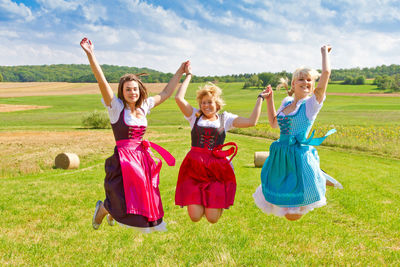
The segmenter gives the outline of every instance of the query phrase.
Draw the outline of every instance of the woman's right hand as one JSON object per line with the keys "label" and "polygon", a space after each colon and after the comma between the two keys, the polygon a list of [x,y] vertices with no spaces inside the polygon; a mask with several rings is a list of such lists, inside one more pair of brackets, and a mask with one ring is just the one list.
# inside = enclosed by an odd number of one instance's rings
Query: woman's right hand
{"label": "woman's right hand", "polygon": [[185,62],[185,65],[184,70],[186,75],[191,74],[192,74],[192,70],[190,61],[189,60]]}
{"label": "woman's right hand", "polygon": [[269,85],[259,94],[262,96],[266,99],[268,99],[272,97],[273,95],[273,91],[271,85]]}
{"label": "woman's right hand", "polygon": [[81,40],[80,44],[83,50],[88,54],[89,54],[93,53],[94,49],[94,45],[92,44],[91,40],[90,40],[86,38],[86,37]]}

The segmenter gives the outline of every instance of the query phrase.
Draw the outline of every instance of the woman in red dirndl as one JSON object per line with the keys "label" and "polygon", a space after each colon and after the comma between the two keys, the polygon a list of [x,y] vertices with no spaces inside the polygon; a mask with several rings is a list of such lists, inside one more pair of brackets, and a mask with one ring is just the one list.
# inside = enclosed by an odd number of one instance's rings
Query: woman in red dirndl
{"label": "woman in red dirndl", "polygon": [[[263,99],[268,94],[267,90],[263,91],[259,96],[253,111],[249,118],[240,117],[234,114],[225,111],[221,114],[218,113],[224,104],[221,96],[222,92],[220,88],[211,83],[206,84],[204,87],[197,91],[197,100],[199,104],[199,109],[193,107],[185,100],[185,96],[188,85],[192,76],[190,63],[185,66],[186,77],[176,94],[175,99],[180,109],[192,127],[191,136],[191,149],[186,156],[181,165],[176,188],[175,200],[175,204],[181,206],[187,206],[189,216],[193,222],[199,221],[204,215],[210,223],[216,223],[222,214],[223,209],[227,209],[233,205],[236,189],[236,180],[232,164],[231,162],[237,151],[237,147],[235,143],[231,142],[224,144],[226,133],[231,127],[238,127],[242,128],[255,126],[261,113],[261,107]],[[230,148],[222,149],[227,146]]]}

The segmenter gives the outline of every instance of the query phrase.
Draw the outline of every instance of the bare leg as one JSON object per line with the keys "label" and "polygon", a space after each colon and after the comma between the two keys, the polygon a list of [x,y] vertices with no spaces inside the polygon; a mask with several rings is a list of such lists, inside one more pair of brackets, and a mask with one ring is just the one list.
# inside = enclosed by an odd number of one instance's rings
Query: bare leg
{"label": "bare leg", "polygon": [[331,181],[327,180],[326,181],[326,186],[335,186]]}
{"label": "bare leg", "polygon": [[204,206],[200,205],[197,205],[193,204],[195,205],[188,205],[187,208],[189,217],[190,217],[193,222],[197,222],[203,217],[204,213]]}
{"label": "bare leg", "polygon": [[214,224],[214,223],[218,222],[219,218],[221,217],[223,210],[224,209],[207,208],[205,210],[205,215],[207,219],[209,222]]}
{"label": "bare leg", "polygon": [[101,205],[96,215],[95,220],[96,223],[101,224],[103,219],[104,219],[104,218],[108,213],[108,211],[104,208],[104,204],[102,202]]}
{"label": "bare leg", "polygon": [[295,221],[301,218],[302,216],[302,214],[286,214],[285,216],[287,220],[291,221]]}

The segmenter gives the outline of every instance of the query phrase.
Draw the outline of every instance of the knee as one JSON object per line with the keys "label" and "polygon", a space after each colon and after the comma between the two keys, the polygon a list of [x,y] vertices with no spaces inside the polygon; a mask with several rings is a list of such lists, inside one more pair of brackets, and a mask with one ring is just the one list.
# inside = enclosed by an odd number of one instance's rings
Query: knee
{"label": "knee", "polygon": [[217,223],[220,217],[218,216],[219,217],[212,216],[208,216],[206,217],[208,221],[209,222],[213,224]]}
{"label": "knee", "polygon": [[189,216],[192,221],[193,222],[197,222],[201,220],[202,216],[201,214],[201,216],[195,215],[193,215],[189,214]]}
{"label": "knee", "polygon": [[300,219],[302,216],[301,214],[286,214],[285,216],[287,220],[291,221],[295,221]]}

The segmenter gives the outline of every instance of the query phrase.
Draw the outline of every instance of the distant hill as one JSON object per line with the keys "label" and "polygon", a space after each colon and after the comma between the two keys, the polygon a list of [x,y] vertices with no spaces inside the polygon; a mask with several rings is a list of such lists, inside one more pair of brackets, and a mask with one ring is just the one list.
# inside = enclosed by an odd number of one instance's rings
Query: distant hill
{"label": "distant hill", "polygon": [[[95,78],[89,65],[79,64],[59,64],[55,65],[37,65],[15,66],[0,66],[0,73],[3,77],[3,81],[8,82],[96,82]],[[129,67],[109,65],[101,65],[102,68],[108,81],[111,82],[119,82],[119,78],[124,74],[129,73],[140,73],[144,72],[150,74],[150,76],[145,78],[150,82],[161,82],[164,80],[168,80],[173,75],[146,68]]]}
{"label": "distant hill", "polygon": [[[96,82],[89,65],[79,64],[59,64],[55,65],[37,65],[15,66],[0,66],[0,77],[2,76],[4,82]],[[150,75],[142,77],[142,80],[149,83],[168,82],[173,75],[172,73],[165,73],[146,68],[142,68],[110,65],[101,65],[108,82],[118,82],[120,77],[126,73],[138,73],[145,72]],[[378,76],[389,76],[400,73],[400,65],[393,64],[388,66],[384,65],[371,68],[362,68],[340,69],[332,70],[331,81],[342,81],[349,77],[356,77],[363,76],[366,78],[374,78]],[[194,76],[193,82],[217,81],[226,82],[245,82],[256,73],[252,74],[245,74],[218,76]],[[284,71],[281,73],[287,73]]]}

